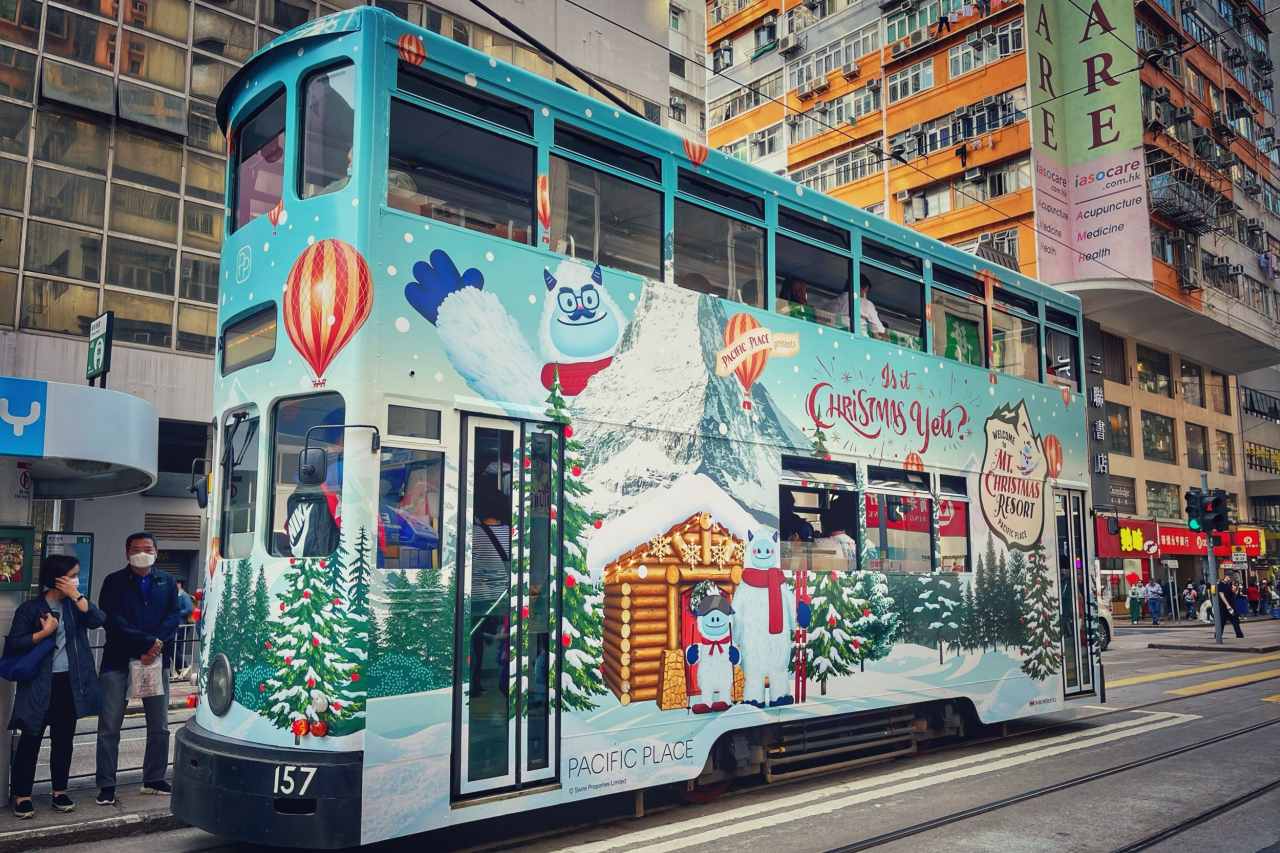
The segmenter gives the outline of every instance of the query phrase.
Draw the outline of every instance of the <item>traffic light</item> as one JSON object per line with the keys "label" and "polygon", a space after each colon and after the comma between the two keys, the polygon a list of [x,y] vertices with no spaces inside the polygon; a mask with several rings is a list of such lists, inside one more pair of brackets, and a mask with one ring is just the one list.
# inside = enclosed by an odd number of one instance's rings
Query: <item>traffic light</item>
{"label": "traffic light", "polygon": [[1203,529],[1203,516],[1205,501],[1205,494],[1198,488],[1190,488],[1185,494],[1185,510],[1190,530],[1199,532]]}
{"label": "traffic light", "polygon": [[1204,495],[1203,510],[1201,519],[1204,530],[1223,532],[1229,529],[1231,523],[1227,492],[1221,489],[1214,489]]}

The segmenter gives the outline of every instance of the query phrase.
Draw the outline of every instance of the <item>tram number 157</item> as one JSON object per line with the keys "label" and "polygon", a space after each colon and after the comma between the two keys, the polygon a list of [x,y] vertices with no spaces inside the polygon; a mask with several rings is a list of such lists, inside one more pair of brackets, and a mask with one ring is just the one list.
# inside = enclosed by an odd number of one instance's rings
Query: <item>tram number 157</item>
{"label": "tram number 157", "polygon": [[274,770],[273,791],[275,795],[304,797],[317,771],[315,766],[277,765]]}

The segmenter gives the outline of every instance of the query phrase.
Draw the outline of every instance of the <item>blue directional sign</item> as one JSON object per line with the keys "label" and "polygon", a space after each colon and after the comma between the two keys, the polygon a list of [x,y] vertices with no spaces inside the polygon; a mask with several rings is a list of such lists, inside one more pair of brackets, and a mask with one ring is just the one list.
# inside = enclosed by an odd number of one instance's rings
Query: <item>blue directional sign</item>
{"label": "blue directional sign", "polygon": [[44,457],[48,387],[47,382],[20,378],[0,376],[0,456]]}

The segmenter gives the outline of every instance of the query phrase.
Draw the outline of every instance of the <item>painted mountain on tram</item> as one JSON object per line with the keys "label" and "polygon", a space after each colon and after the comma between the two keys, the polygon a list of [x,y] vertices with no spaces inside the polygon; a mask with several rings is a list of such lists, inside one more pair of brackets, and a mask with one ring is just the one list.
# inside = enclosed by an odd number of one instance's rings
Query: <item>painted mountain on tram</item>
{"label": "painted mountain on tram", "polygon": [[719,299],[651,281],[644,286],[632,321],[628,326],[610,365],[593,377],[572,408],[575,428],[584,446],[584,476],[590,489],[588,510],[611,516],[627,511],[650,489],[666,485],[686,474],[704,474],[763,520],[769,520],[777,501],[776,484],[780,466],[779,444],[809,451],[813,443],[782,414],[763,382],[753,384],[747,397],[735,376],[717,377],[715,370],[729,318]]}

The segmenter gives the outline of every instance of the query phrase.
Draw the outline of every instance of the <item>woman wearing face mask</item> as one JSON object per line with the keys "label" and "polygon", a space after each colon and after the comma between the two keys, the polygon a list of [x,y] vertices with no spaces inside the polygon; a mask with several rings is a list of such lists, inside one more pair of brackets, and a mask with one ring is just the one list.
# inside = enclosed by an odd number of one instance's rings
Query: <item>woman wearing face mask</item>
{"label": "woman wearing face mask", "polygon": [[66,795],[77,719],[97,713],[100,700],[95,666],[86,629],[102,627],[106,616],[78,590],[79,563],[71,556],[51,555],[42,560],[40,572],[41,595],[23,603],[16,611],[6,643],[6,653],[25,654],[46,639],[54,639],[52,651],[45,656],[34,679],[19,682],[8,728],[21,732],[15,755],[13,773],[14,814],[20,818],[32,818],[36,813],[31,794],[41,744],[46,727],[50,732],[51,807],[56,811],[70,812],[76,804]]}
{"label": "woman wearing face mask", "polygon": [[173,652],[173,640],[181,619],[176,583],[169,573],[153,571],[156,555],[155,538],[148,532],[130,534],[125,543],[128,566],[106,577],[100,593],[100,605],[106,616],[106,638],[101,665],[102,710],[98,717],[96,778],[99,789],[98,805],[114,805],[120,731],[126,709],[131,660],[138,660],[148,666],[159,657],[163,658],[162,694],[142,699],[146,718],[146,745],[143,762],[143,794],[168,795],[172,790],[165,779],[169,748],[168,707],[169,702],[168,671]]}

